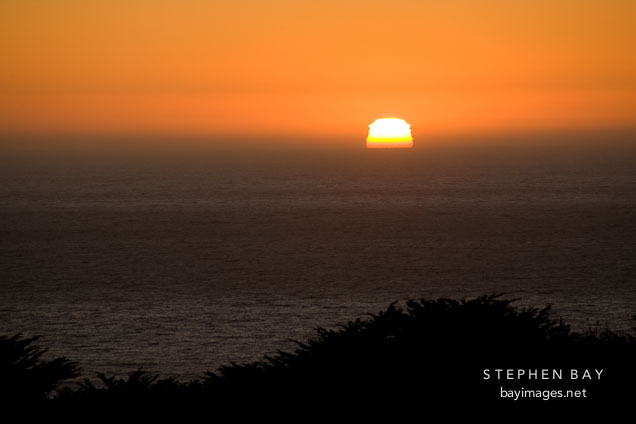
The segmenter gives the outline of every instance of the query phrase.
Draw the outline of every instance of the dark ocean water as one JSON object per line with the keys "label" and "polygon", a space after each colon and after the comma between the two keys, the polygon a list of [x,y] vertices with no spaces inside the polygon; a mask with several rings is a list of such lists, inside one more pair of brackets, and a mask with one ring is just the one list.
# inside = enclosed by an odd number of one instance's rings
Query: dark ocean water
{"label": "dark ocean water", "polygon": [[138,154],[83,154],[4,158],[0,179],[0,333],[40,334],[51,353],[79,361],[88,377],[95,371],[123,373],[140,367],[187,380],[230,361],[243,362],[293,346],[289,339],[306,339],[316,326],[332,326],[385,308],[392,302],[413,298],[460,297],[499,292],[523,299],[518,304],[554,305],[554,314],[581,329],[598,324],[623,331],[634,326],[631,317],[636,311],[636,156],[632,150],[617,152],[599,148],[579,152],[561,149],[347,151],[225,152]]}

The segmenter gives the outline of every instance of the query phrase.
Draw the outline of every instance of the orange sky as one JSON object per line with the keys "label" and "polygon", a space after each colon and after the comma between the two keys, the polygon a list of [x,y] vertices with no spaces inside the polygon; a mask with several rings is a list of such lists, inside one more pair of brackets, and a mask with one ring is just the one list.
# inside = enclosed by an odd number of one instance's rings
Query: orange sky
{"label": "orange sky", "polygon": [[14,134],[182,134],[193,135],[349,137],[356,142],[365,140],[367,125],[383,115],[405,118],[412,126],[414,138],[443,134],[546,129],[624,128],[636,126],[636,2],[631,0],[507,0],[385,1],[363,0],[3,0],[0,5],[0,132]]}

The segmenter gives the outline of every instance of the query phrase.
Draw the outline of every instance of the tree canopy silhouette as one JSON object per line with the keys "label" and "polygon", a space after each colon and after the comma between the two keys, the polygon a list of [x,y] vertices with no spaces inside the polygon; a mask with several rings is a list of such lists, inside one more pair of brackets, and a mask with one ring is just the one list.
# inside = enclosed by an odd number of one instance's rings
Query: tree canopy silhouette
{"label": "tree canopy silhouette", "polygon": [[46,398],[61,382],[78,376],[80,370],[77,364],[64,357],[60,357],[50,360],[45,360],[41,357],[48,351],[33,344],[40,336],[23,338],[21,334],[10,336],[0,336],[0,399],[7,403],[16,401],[29,400],[41,400]]}
{"label": "tree canopy silhouette", "polygon": [[[551,319],[550,308],[514,307],[514,300],[504,299],[500,294],[464,299],[411,300],[401,307],[396,302],[383,311],[346,323],[333,329],[318,328],[313,339],[296,342],[296,349],[280,352],[251,363],[225,365],[213,372],[208,370],[201,379],[185,382],[149,375],[140,369],[123,378],[99,374],[97,383],[87,379],[75,389],[67,388],[57,394],[55,401],[72,404],[114,405],[179,404],[202,405],[222,409],[230,405],[268,405],[270,408],[288,408],[291,404],[324,409],[326,406],[343,405],[350,408],[357,405],[378,406],[426,405],[427,408],[448,407],[448,405],[566,407],[622,403],[634,398],[636,339],[630,334],[616,333],[609,330],[576,332],[560,320]],[[61,358],[52,362],[48,369],[57,370],[56,373],[33,374],[31,380],[15,377],[2,390],[9,390],[12,384],[21,387],[21,396],[45,396],[63,378],[76,375],[76,366]],[[581,399],[555,398],[546,403],[541,397],[516,401],[501,396],[502,389],[547,391],[584,389],[590,394],[583,402]],[[566,379],[494,378],[496,369],[565,370]],[[585,380],[568,378],[568,371],[575,368],[581,376],[584,370],[603,370],[602,378]],[[9,372],[17,377],[21,361],[12,361]],[[41,383],[35,375],[53,375]],[[31,364],[40,354],[26,354]],[[1,338],[17,346],[19,339]],[[485,368],[491,371],[490,378],[485,379]]]}

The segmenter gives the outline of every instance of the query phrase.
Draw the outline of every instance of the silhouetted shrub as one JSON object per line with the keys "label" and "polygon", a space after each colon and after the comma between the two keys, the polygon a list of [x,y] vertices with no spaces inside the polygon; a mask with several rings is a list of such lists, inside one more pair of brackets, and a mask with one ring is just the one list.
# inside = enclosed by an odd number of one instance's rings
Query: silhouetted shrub
{"label": "silhouetted shrub", "polygon": [[[375,408],[420,412],[425,415],[435,408],[502,406],[512,408],[527,406],[569,409],[590,406],[627,404],[635,398],[636,366],[636,340],[632,335],[603,331],[574,332],[565,323],[551,319],[549,308],[518,308],[498,294],[468,299],[409,300],[404,309],[393,303],[384,311],[345,324],[335,329],[318,328],[314,337],[306,342],[296,342],[297,348],[291,352],[279,352],[254,363],[222,365],[216,372],[206,372],[202,379],[184,383],[147,374],[140,369],[123,378],[110,377],[98,373],[98,385],[87,379],[75,389],[63,389],[55,400],[64,405],[88,405],[159,406],[187,404],[215,411],[231,409],[235,412],[265,407],[278,411],[301,405],[308,411],[321,411],[339,406],[350,409],[361,408],[371,411]],[[587,399],[555,398],[548,402],[538,398],[515,400],[500,396],[502,390],[587,390]],[[496,379],[496,369],[561,370],[566,374],[563,379]],[[566,378],[571,368],[579,371],[603,369],[603,378],[586,380]],[[485,369],[490,370],[490,378],[485,380]]]}
{"label": "silhouetted shrub", "polygon": [[40,337],[23,338],[20,334],[12,336],[0,336],[0,400],[8,403],[16,401],[35,400],[45,399],[61,382],[79,376],[79,369],[77,364],[63,357],[56,358],[48,361],[41,359],[47,351],[33,344]]}
{"label": "silhouetted shrub", "polygon": [[97,373],[98,384],[88,379],[78,384],[79,388],[75,390],[68,388],[60,391],[57,400],[64,402],[73,402],[78,401],[92,403],[117,404],[126,406],[135,405],[153,404],[166,402],[170,403],[192,401],[197,398],[201,390],[197,390],[201,384],[197,381],[186,383],[179,382],[173,378],[160,379],[158,375],[151,375],[139,368],[124,378],[113,376],[107,376],[102,373]]}
{"label": "silhouetted shrub", "polygon": [[[587,388],[590,395],[589,403],[616,402],[633,397],[634,390],[629,388],[636,374],[633,361],[636,348],[634,336],[608,331],[581,334],[572,331],[568,325],[550,318],[550,308],[514,308],[511,300],[501,299],[499,294],[467,300],[448,299],[408,301],[404,310],[393,304],[385,311],[364,320],[356,320],[333,330],[318,328],[316,337],[305,343],[297,342],[298,348],[293,352],[282,352],[253,363],[224,366],[215,373],[207,372],[204,382],[217,396],[234,398],[267,398],[282,405],[291,398],[298,402],[350,402],[353,397],[375,404],[402,404],[409,399],[432,406],[453,403],[484,405],[503,402],[514,403],[499,397],[501,388],[514,389],[560,390]],[[604,368],[604,379],[592,381],[570,380],[484,380],[484,370],[507,369],[568,369]],[[564,403],[565,399],[553,399],[551,404]]]}

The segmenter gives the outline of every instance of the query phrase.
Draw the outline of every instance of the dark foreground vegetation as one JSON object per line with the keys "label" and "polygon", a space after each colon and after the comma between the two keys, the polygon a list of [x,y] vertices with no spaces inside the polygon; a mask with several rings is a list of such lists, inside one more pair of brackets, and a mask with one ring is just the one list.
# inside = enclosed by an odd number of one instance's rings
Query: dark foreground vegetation
{"label": "dark foreground vegetation", "polygon": [[[78,366],[64,357],[45,362],[42,358],[43,350],[35,346],[36,338],[0,337],[0,395],[3,401],[15,404],[27,402],[47,407],[110,406],[191,405],[219,410],[240,403],[244,409],[257,404],[282,409],[300,405],[317,409],[330,405],[343,405],[369,410],[393,407],[429,410],[444,406],[495,405],[513,408],[583,408],[602,405],[629,405],[636,399],[636,338],[630,334],[618,334],[608,330],[579,333],[570,330],[569,326],[550,317],[548,308],[515,308],[511,302],[496,295],[467,300],[448,299],[409,301],[403,309],[393,304],[384,311],[346,324],[334,330],[319,329],[312,340],[297,343],[296,351],[279,353],[254,363],[226,365],[215,372],[206,372],[198,381],[182,382],[147,374],[139,370],[122,379],[101,374],[74,387],[60,389],[60,383],[78,376]],[[531,389],[535,395],[526,393],[517,400],[501,396],[502,391]],[[512,369],[515,379],[508,379],[507,369]],[[562,378],[556,378],[554,370],[561,370]],[[537,371],[537,378],[531,378],[533,369]],[[546,369],[550,379],[543,378]],[[520,378],[518,370],[526,370]],[[490,379],[484,379],[486,369]]]}

